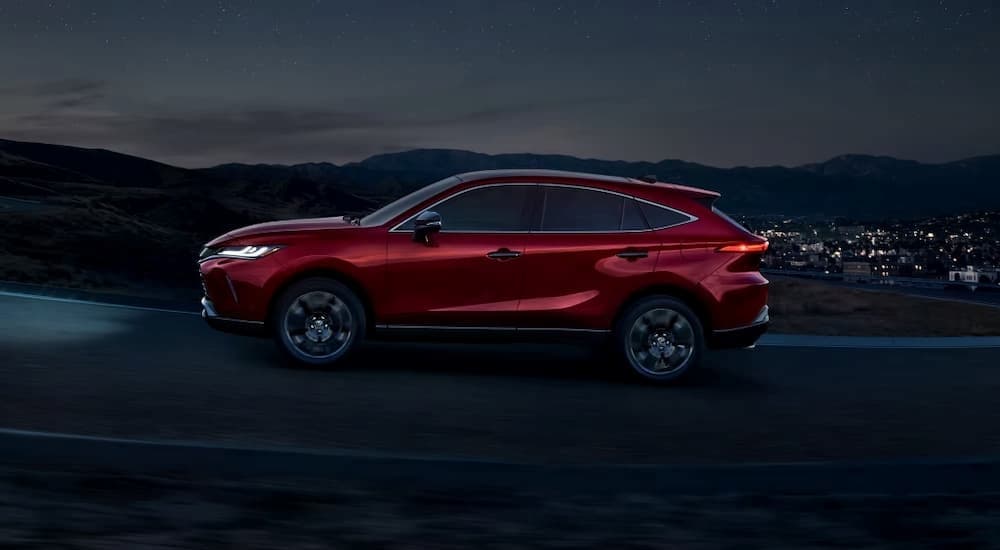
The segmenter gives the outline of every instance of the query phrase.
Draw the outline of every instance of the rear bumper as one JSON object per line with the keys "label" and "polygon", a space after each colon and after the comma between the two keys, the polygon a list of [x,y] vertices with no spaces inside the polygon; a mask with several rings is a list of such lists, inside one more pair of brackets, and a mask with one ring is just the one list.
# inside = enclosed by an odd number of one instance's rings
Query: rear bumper
{"label": "rear bumper", "polygon": [[213,303],[206,296],[201,299],[202,310],[201,315],[208,325],[214,329],[224,332],[236,334],[261,337],[266,335],[266,328],[264,323],[260,321],[250,321],[230,318],[219,316],[216,311]]}
{"label": "rear bumper", "polygon": [[764,306],[751,325],[729,329],[712,331],[708,343],[709,347],[715,349],[738,348],[745,348],[754,346],[759,338],[767,331],[769,324],[769,318],[768,307]]}

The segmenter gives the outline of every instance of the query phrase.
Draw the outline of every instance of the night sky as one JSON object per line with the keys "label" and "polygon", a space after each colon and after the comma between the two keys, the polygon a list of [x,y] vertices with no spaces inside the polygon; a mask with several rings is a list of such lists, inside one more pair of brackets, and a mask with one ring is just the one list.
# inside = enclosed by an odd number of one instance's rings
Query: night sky
{"label": "night sky", "polygon": [[76,1],[0,0],[0,137],[107,148],[186,166],[203,166],[226,162],[356,161],[373,154],[423,147],[461,148],[485,152],[561,153],[607,159],[652,160],[675,158],[721,166],[808,163],[845,153],[883,154],[932,162],[1000,152],[1000,18],[994,1],[669,1],[582,0],[578,2],[495,0],[250,1],[166,0]]}

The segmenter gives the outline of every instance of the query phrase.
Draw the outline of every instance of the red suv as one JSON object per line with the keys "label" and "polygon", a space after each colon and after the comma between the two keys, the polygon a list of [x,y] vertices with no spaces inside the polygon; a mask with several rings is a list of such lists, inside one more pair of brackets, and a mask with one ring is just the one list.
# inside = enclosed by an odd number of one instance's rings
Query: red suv
{"label": "red suv", "polygon": [[694,368],[706,348],[752,346],[768,326],[767,281],[757,270],[767,243],[713,207],[719,193],[655,181],[544,170],[509,170],[467,173],[443,179],[403,197],[363,217],[341,217],[271,222],[238,229],[208,242],[198,260],[204,289],[203,316],[211,326],[232,332],[271,334],[288,357],[308,365],[327,365],[341,360],[365,338],[404,334],[500,335],[510,340],[542,335],[555,339],[584,334],[609,336],[622,363],[640,376],[655,381],[672,381]]}

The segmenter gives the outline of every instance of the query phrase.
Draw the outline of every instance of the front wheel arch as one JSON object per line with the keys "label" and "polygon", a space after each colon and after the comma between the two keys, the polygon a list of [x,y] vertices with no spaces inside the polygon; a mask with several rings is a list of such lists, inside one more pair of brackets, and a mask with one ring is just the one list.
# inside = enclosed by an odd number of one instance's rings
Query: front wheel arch
{"label": "front wheel arch", "polygon": [[[368,323],[363,303],[351,288],[337,280],[329,277],[310,277],[297,280],[277,295],[269,328],[280,351],[294,364],[315,367],[325,367],[338,364],[353,352],[365,338]],[[291,322],[289,317],[296,309],[300,318],[297,322]],[[292,327],[297,327],[298,332],[291,332]],[[363,321],[357,324],[354,320]]]}
{"label": "front wheel arch", "polygon": [[370,335],[375,326],[374,306],[369,293],[356,279],[336,270],[324,268],[305,270],[295,274],[279,284],[271,294],[266,311],[265,322],[268,330],[272,329],[271,325],[277,303],[287,289],[301,281],[313,278],[322,278],[335,280],[349,288],[360,300],[364,309],[366,321],[366,330]]}

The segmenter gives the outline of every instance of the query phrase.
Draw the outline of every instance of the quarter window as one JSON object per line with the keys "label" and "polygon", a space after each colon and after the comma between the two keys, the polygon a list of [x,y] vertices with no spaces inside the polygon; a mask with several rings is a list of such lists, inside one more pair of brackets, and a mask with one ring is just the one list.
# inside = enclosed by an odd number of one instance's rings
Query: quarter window
{"label": "quarter window", "polygon": [[687,222],[691,219],[688,215],[668,208],[644,202],[639,202],[639,206],[649,226],[654,229],[659,229],[676,225]]}

